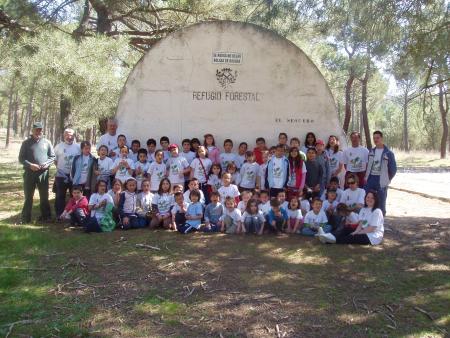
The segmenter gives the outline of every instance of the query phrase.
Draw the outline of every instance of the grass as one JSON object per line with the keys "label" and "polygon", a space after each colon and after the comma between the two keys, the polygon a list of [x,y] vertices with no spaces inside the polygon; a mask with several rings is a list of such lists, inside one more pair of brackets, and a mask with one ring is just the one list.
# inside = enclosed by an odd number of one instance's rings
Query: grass
{"label": "grass", "polygon": [[[184,236],[163,231],[140,230],[87,235],[76,229],[65,228],[60,224],[44,224],[16,225],[22,201],[20,174],[15,164],[1,163],[0,168],[0,262],[0,335],[6,336],[13,322],[19,322],[11,328],[11,337],[23,335],[73,337],[149,337],[245,337],[276,337],[276,325],[285,336],[328,337],[332,336],[405,337],[446,337],[450,332],[450,253],[448,246],[450,235],[448,219],[388,218],[392,231],[386,232],[386,241],[381,247],[321,246],[315,240],[295,236],[261,237],[193,234]],[[136,248],[138,242],[160,247],[159,251]]]}
{"label": "grass", "polygon": [[431,168],[450,168],[450,155],[445,159],[440,159],[440,153],[432,151],[413,151],[409,153],[402,151],[396,150],[395,153],[397,164],[400,167],[411,167],[418,168],[416,167],[424,168],[422,167]]}

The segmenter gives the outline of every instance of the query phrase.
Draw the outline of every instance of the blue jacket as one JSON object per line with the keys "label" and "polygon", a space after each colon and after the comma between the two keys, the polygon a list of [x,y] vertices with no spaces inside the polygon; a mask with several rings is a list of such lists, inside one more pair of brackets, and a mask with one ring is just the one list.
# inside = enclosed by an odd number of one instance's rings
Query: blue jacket
{"label": "blue jacket", "polygon": [[[388,186],[396,174],[397,168],[395,157],[393,152],[386,146],[384,147],[381,158],[380,188],[383,188]],[[374,160],[375,152],[376,147],[369,151],[367,169],[366,168],[365,180],[367,181],[371,173],[372,168]]]}

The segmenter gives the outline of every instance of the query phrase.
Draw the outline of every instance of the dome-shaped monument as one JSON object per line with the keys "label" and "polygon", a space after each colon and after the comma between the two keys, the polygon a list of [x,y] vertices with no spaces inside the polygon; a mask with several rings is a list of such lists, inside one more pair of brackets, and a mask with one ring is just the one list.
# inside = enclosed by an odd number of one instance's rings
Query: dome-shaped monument
{"label": "dome-shaped monument", "polygon": [[157,139],[165,135],[178,144],[184,138],[201,137],[206,133],[214,134],[219,147],[225,138],[230,138],[236,142],[246,141],[252,147],[257,136],[264,136],[269,144],[276,144],[279,132],[286,132],[289,137],[297,136],[302,140],[308,131],[314,132],[318,137],[326,138],[331,134],[337,135],[344,141],[345,137],[339,123],[333,98],[325,79],[309,58],[293,43],[271,31],[252,24],[227,21],[216,21],[196,24],[169,35],[158,43],[142,57],[129,76],[121,96],[117,113],[121,131],[144,142],[150,137]]}

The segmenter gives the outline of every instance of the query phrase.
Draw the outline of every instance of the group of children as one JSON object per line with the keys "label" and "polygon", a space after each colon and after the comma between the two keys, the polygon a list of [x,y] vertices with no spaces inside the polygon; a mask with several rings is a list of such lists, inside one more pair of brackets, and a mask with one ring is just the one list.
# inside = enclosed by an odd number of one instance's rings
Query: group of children
{"label": "group of children", "polygon": [[110,149],[104,144],[98,144],[98,160],[91,155],[91,145],[85,141],[81,143],[81,155],[73,161],[71,177],[73,182],[72,197],[69,201],[62,216],[73,224],[83,226],[86,232],[102,232],[111,231],[117,226],[124,230],[147,227],[154,228],[161,227],[185,234],[194,231],[256,234],[285,232],[311,236],[323,234],[349,227],[355,230],[358,226],[358,213],[365,203],[365,191],[357,186],[357,175],[349,175],[345,180],[349,187],[344,191],[338,176],[338,163],[333,165],[331,160],[338,149],[315,138],[314,134],[308,133],[303,148],[298,138],[292,138],[287,146],[287,135],[280,132],[278,145],[267,149],[264,138],[257,138],[254,151],[248,151],[248,145],[244,142],[239,145],[237,154],[233,152],[233,142],[229,138],[224,141],[222,153],[216,146],[213,135],[207,133],[201,146],[199,139],[183,140],[181,150],[166,137],[160,139],[161,149],[156,150],[156,141],[152,139],[147,140],[147,149],[141,148],[139,141],[133,140],[129,150],[125,135],[117,136],[117,147]]}

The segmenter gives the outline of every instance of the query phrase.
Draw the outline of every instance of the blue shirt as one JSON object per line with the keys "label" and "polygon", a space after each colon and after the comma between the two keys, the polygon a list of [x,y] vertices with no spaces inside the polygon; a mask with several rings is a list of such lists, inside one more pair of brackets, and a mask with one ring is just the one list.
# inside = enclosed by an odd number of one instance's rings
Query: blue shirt
{"label": "blue shirt", "polygon": [[[273,222],[271,221],[275,221],[279,219],[279,217],[275,216],[273,209],[271,209],[268,214],[268,221],[270,225]],[[287,211],[283,208],[280,207],[280,211],[283,219],[287,221],[288,220],[288,216]]]}
{"label": "blue shirt", "polygon": [[[200,202],[197,202],[189,204],[186,214],[186,216],[195,216],[203,214],[203,207],[201,203]],[[197,229],[199,228],[201,223],[201,219],[196,219],[198,220],[187,220],[186,223],[193,227]]]}

